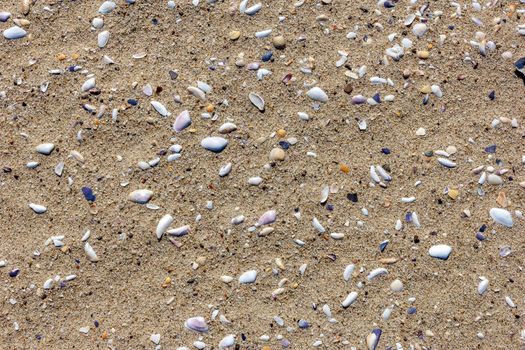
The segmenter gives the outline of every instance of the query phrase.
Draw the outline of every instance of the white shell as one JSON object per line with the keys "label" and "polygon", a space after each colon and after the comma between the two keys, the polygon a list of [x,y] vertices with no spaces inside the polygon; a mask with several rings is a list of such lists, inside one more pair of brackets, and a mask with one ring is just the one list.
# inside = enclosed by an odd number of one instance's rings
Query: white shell
{"label": "white shell", "polygon": [[445,167],[450,168],[455,168],[457,164],[445,158],[437,158],[438,162]]}
{"label": "white shell", "polygon": [[98,12],[102,14],[108,14],[112,12],[116,7],[116,4],[112,1],[105,1],[99,8]]}
{"label": "white shell", "polygon": [[44,284],[43,285],[43,289],[46,289],[47,290],[52,288],[53,284],[53,280],[51,277],[50,279],[46,280]]}
{"label": "white shell", "polygon": [[93,18],[92,22],[92,26],[96,29],[100,29],[102,28],[104,24],[104,20],[102,18],[96,17],[97,18]]}
{"label": "white shell", "polygon": [[166,231],[169,235],[177,237],[181,237],[187,235],[190,229],[190,225],[187,225],[173,229],[170,229]]}
{"label": "white shell", "polygon": [[244,13],[246,11],[247,5],[249,0],[241,0],[241,1],[239,5],[239,9],[240,13]]}
{"label": "white shell", "polygon": [[220,280],[223,282],[228,284],[228,283],[232,282],[234,278],[231,276],[224,275],[220,277]]}
{"label": "white shell", "polygon": [[206,96],[204,92],[200,89],[192,86],[189,86],[187,89],[192,95],[198,98],[202,101],[204,101],[206,100]]}
{"label": "white shell", "polygon": [[260,96],[254,93],[250,93],[249,95],[249,99],[253,105],[257,107],[260,111],[264,111],[265,107],[265,103],[263,98]]}
{"label": "white shell", "polygon": [[98,257],[95,252],[94,250],[89,243],[86,242],[84,246],[84,249],[86,254],[88,258],[91,262],[96,262],[98,261]]}
{"label": "white shell", "polygon": [[220,177],[224,177],[228,175],[231,171],[232,167],[232,163],[228,163],[222,167],[221,168],[219,171],[219,175]]}
{"label": "white shell", "polygon": [[374,165],[370,166],[370,176],[374,182],[375,181],[377,183],[381,182],[381,180],[376,171],[375,167],[373,166]]}
{"label": "white shell", "polygon": [[207,93],[211,92],[212,88],[209,84],[206,83],[201,81],[197,81],[197,87],[205,93]]}
{"label": "white shell", "polygon": [[95,77],[94,77],[85,81],[81,88],[82,91],[84,92],[89,90],[95,87],[96,85],[96,81]]}
{"label": "white shell", "polygon": [[155,109],[158,113],[164,117],[167,117],[171,115],[163,104],[157,101],[152,100],[151,103],[151,104]]}
{"label": "white shell", "polygon": [[23,29],[17,26],[13,26],[3,31],[3,36],[7,39],[11,40],[18,39],[25,37],[28,33]]}
{"label": "white shell", "polygon": [[227,140],[221,137],[206,137],[208,138],[204,138],[201,142],[201,146],[207,150],[217,153],[221,152],[227,146],[228,142]]}
{"label": "white shell", "polygon": [[479,295],[483,295],[486,291],[489,285],[489,280],[484,277],[480,277],[480,281],[477,290]]}
{"label": "white shell", "polygon": [[378,165],[376,167],[377,173],[386,181],[391,181],[392,179],[392,177],[390,175],[382,166]]}
{"label": "white shell", "polygon": [[367,279],[370,281],[376,278],[377,277],[387,274],[388,274],[388,271],[384,268],[377,268],[373,270],[368,274]]}
{"label": "white shell", "polygon": [[320,204],[322,204],[326,203],[327,200],[330,192],[330,187],[326,185],[323,189],[322,192],[320,202]]}
{"label": "white shell", "polygon": [[229,347],[231,347],[235,345],[235,335],[231,334],[226,336],[219,342],[219,349],[225,349]]}
{"label": "white shell", "polygon": [[155,344],[158,345],[160,343],[161,335],[159,334],[153,334],[150,336],[150,340]]}
{"label": "white shell", "polygon": [[510,228],[513,226],[513,220],[510,212],[504,209],[498,208],[491,208],[489,212],[490,215],[493,220],[497,223]]}
{"label": "white shell", "polygon": [[358,294],[357,292],[353,292],[349,293],[342,303],[343,308],[347,308],[351,305],[356,301]]}
{"label": "white shell", "polygon": [[53,143],[45,143],[38,145],[35,149],[38,153],[42,154],[47,155],[51,154],[55,146]]}
{"label": "white shell", "polygon": [[419,38],[423,36],[428,30],[428,28],[426,24],[422,23],[418,23],[416,24],[415,24],[412,30],[413,34],[417,36]]}
{"label": "white shell", "polygon": [[347,282],[350,280],[355,269],[355,265],[354,264],[350,264],[346,266],[344,271],[343,273],[343,277],[346,282]]}
{"label": "white shell", "polygon": [[442,244],[438,244],[440,245],[435,245],[430,248],[428,252],[429,255],[435,258],[437,258],[443,260],[447,260],[452,251],[452,249],[450,246]]}
{"label": "white shell", "polygon": [[262,8],[262,4],[260,3],[258,3],[250,7],[245,9],[244,13],[248,15],[254,15]]}
{"label": "white shell", "polygon": [[191,125],[191,120],[189,112],[190,111],[184,110],[177,116],[175,120],[173,125],[173,129],[177,132],[180,132],[187,128],[187,127]]}
{"label": "white shell", "polygon": [[314,217],[312,221],[312,223],[315,229],[321,234],[325,232],[325,228],[321,225],[317,218]]}
{"label": "white shell", "polygon": [[392,281],[390,285],[390,289],[395,292],[401,292],[403,289],[403,284],[401,280],[397,279],[393,281]]}
{"label": "white shell", "polygon": [[153,92],[153,89],[151,85],[150,84],[146,84],[143,88],[142,90],[145,95],[148,96],[152,96]]}
{"label": "white shell", "polygon": [[503,179],[499,176],[495,174],[489,174],[487,178],[487,182],[492,185],[499,185],[503,183]]}
{"label": "white shell", "polygon": [[255,270],[251,270],[244,272],[239,278],[239,283],[242,284],[248,284],[253,283],[256,281],[257,275],[257,271]]}
{"label": "white shell", "polygon": [[99,47],[99,48],[103,48],[107,45],[110,35],[109,31],[103,31],[98,34],[97,43]]}
{"label": "white shell", "polygon": [[326,102],[328,101],[328,97],[326,93],[321,89],[318,87],[313,87],[307,92],[307,96],[316,101],[322,102]]}
{"label": "white shell", "polygon": [[35,213],[40,214],[44,213],[48,210],[47,209],[45,206],[32,203],[30,203],[29,206]]}
{"label": "white shell", "polygon": [[252,177],[248,179],[248,182],[250,185],[257,186],[263,182],[263,179],[260,177]]}
{"label": "white shell", "polygon": [[234,123],[228,122],[223,124],[218,128],[219,133],[224,134],[229,133],[236,130],[237,128],[237,127]]}
{"label": "white shell", "polygon": [[150,200],[153,195],[153,192],[149,190],[145,189],[140,189],[134,191],[130,193],[128,197],[130,201],[141,204],[145,204],[146,203]]}
{"label": "white shell", "polygon": [[172,223],[174,219],[173,218],[170,214],[166,214],[160,219],[156,228],[156,235],[159,240],[161,239],[163,234],[165,233],[168,228]]}

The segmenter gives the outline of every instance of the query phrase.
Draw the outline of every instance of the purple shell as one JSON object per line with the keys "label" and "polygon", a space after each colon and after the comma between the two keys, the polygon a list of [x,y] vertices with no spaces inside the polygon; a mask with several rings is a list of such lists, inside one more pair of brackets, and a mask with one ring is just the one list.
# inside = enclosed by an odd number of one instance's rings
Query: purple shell
{"label": "purple shell", "polygon": [[196,316],[198,317],[194,317],[190,318],[184,323],[185,327],[191,330],[198,332],[203,333],[208,331],[208,327],[204,318],[200,316]]}
{"label": "purple shell", "polygon": [[366,98],[364,96],[360,95],[355,95],[357,96],[353,96],[351,100],[351,103],[355,105],[356,104],[364,104],[366,102]]}
{"label": "purple shell", "polygon": [[381,329],[375,329],[367,336],[366,341],[369,350],[375,350],[378,344],[382,333]]}
{"label": "purple shell", "polygon": [[276,211],[274,210],[270,210],[266,212],[259,218],[258,223],[260,225],[266,225],[275,222],[276,218]]}
{"label": "purple shell", "polygon": [[173,125],[173,129],[177,132],[180,132],[186,128],[191,125],[191,121],[189,113],[186,109],[178,115]]}

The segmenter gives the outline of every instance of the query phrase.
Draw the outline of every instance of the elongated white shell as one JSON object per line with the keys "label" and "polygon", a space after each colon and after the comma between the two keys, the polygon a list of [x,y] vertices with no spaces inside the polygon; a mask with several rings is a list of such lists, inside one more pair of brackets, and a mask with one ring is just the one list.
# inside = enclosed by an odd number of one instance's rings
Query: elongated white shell
{"label": "elongated white shell", "polygon": [[264,180],[260,177],[252,177],[248,179],[248,183],[253,186],[257,186],[261,184],[263,181]]}
{"label": "elongated white shell", "polygon": [[312,223],[315,229],[321,234],[325,232],[325,228],[321,225],[317,218],[314,217],[312,221]]}
{"label": "elongated white shell", "polygon": [[316,101],[322,102],[326,102],[328,101],[328,97],[326,93],[321,89],[318,87],[313,87],[307,92],[307,96]]}
{"label": "elongated white shell", "polygon": [[219,133],[224,134],[229,133],[236,130],[237,128],[237,127],[234,123],[228,122],[223,124],[218,128]]}
{"label": "elongated white shell", "polygon": [[477,290],[479,295],[483,295],[486,291],[488,287],[489,283],[489,280],[484,277],[480,277],[480,279],[481,279],[479,283],[478,288]]}
{"label": "elongated white shell", "polygon": [[347,308],[354,303],[357,298],[358,294],[357,292],[353,292],[349,293],[347,297],[346,297],[342,303],[342,306],[345,308]]}
{"label": "elongated white shell", "polygon": [[170,229],[166,231],[169,235],[177,237],[181,237],[188,234],[190,228],[189,224],[184,226],[173,229]]}
{"label": "elongated white shell", "polygon": [[257,225],[267,225],[272,223],[275,222],[276,218],[276,211],[274,210],[270,210],[266,212],[259,218]]}
{"label": "elongated white shell", "polygon": [[513,220],[510,212],[504,209],[498,208],[491,208],[489,212],[490,215],[493,220],[497,223],[504,226],[511,228],[513,225]]}
{"label": "elongated white shell", "polygon": [[355,265],[354,264],[350,264],[346,266],[344,271],[343,273],[343,277],[346,282],[347,282],[350,280],[355,269]]}
{"label": "elongated white shell", "polygon": [[244,272],[239,278],[239,283],[242,284],[249,284],[255,282],[257,277],[257,271],[255,270],[251,270]]}
{"label": "elongated white shell", "polygon": [[162,103],[153,100],[152,102],[151,100],[151,104],[158,113],[164,117],[167,117],[171,115],[171,114]]}
{"label": "elongated white shell", "polygon": [[377,183],[381,182],[381,180],[376,171],[375,167],[373,166],[374,165],[370,166],[370,176],[374,182],[375,181]]}
{"label": "elongated white shell", "polygon": [[134,191],[130,193],[128,197],[130,201],[141,204],[145,204],[146,203],[150,200],[153,195],[153,192],[149,190],[145,189],[140,189]]}
{"label": "elongated white shell", "polygon": [[228,175],[231,171],[232,167],[232,163],[228,163],[222,167],[221,168],[219,171],[219,175],[220,177],[224,177]]}
{"label": "elongated white shell", "polygon": [[435,245],[430,248],[428,252],[431,257],[437,258],[443,260],[447,260],[452,251],[452,249],[450,246],[442,244],[438,244],[440,245]]}
{"label": "elongated white shell", "polygon": [[377,268],[373,270],[368,274],[367,279],[370,281],[376,278],[377,277],[387,274],[388,274],[388,271],[384,268]]}
{"label": "elongated white shell", "polygon": [[257,94],[255,93],[250,93],[249,95],[249,99],[253,105],[257,107],[261,112],[264,111],[265,107],[265,102],[263,98]]}
{"label": "elongated white shell", "polygon": [[94,250],[88,242],[86,242],[84,246],[84,249],[86,254],[88,258],[91,262],[96,262],[99,260]]}
{"label": "elongated white shell", "polygon": [[260,3],[258,3],[254,5],[246,9],[245,9],[244,13],[251,16],[251,15],[255,15],[262,7],[262,4]]}
{"label": "elongated white shell", "polygon": [[156,230],[156,235],[159,240],[161,239],[163,234],[165,233],[168,228],[172,223],[174,219],[173,218],[170,214],[165,214],[159,221]]}
{"label": "elongated white shell", "polygon": [[440,164],[448,168],[455,168],[457,164],[445,158],[439,158],[437,159]]}
{"label": "elongated white shell", "polygon": [[229,142],[225,139],[221,137],[207,137],[201,141],[201,146],[206,149],[213,152],[218,153],[225,149],[228,143]]}
{"label": "elongated white shell", "polygon": [[95,87],[96,85],[96,78],[94,77],[85,81],[81,88],[82,91],[84,92],[89,90]]}
{"label": "elongated white shell", "polygon": [[116,7],[116,4],[112,1],[104,1],[106,2],[102,3],[98,11],[99,13],[104,14],[108,14],[112,12]]}
{"label": "elongated white shell", "polygon": [[45,206],[32,203],[30,203],[29,206],[35,213],[40,214],[44,213],[48,210],[47,209]]}
{"label": "elongated white shell", "polygon": [[103,48],[107,45],[110,35],[109,31],[103,31],[98,34],[97,45],[98,43],[99,48]]}
{"label": "elongated white shell", "polygon": [[198,98],[202,101],[204,101],[206,100],[206,96],[204,92],[200,89],[196,87],[190,86],[187,89],[192,95]]}

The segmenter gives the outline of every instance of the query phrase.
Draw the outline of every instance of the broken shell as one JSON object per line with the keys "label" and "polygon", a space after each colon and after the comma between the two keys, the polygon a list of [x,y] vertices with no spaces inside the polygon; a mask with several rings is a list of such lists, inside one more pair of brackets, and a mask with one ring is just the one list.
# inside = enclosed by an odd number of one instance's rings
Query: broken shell
{"label": "broken shell", "polygon": [[257,271],[255,270],[251,270],[244,272],[239,278],[239,283],[242,284],[249,284],[255,282],[257,277]]}
{"label": "broken shell", "polygon": [[209,329],[205,319],[204,318],[200,316],[196,316],[196,317],[189,318],[189,319],[185,321],[184,325],[187,329],[201,333],[207,332],[208,330]]}
{"label": "broken shell", "polygon": [[41,154],[48,155],[54,150],[55,145],[52,143],[44,143],[39,145],[35,148],[37,152]]}
{"label": "broken shell", "polygon": [[265,108],[265,103],[263,98],[257,94],[253,93],[250,93],[249,95],[249,99],[253,105],[257,107],[261,112],[263,112]]}
{"label": "broken shell", "polygon": [[435,258],[437,258],[443,260],[447,260],[449,256],[451,253],[452,249],[450,246],[442,244],[438,244],[440,245],[435,245],[430,248],[428,252],[429,255]]}
{"label": "broken shell", "polygon": [[98,34],[97,45],[98,43],[99,48],[103,48],[107,45],[110,35],[109,31],[104,31]]}
{"label": "broken shell", "polygon": [[177,116],[173,125],[173,129],[177,132],[180,132],[191,125],[191,120],[189,112],[186,110],[182,112]]}
{"label": "broken shell", "polygon": [[307,92],[307,96],[316,101],[322,102],[326,102],[328,101],[328,97],[326,93],[321,89],[318,87],[313,87]]}
{"label": "broken shell", "polygon": [[221,137],[207,137],[201,141],[201,146],[207,150],[211,151],[215,153],[219,153],[223,151],[226,147],[228,145],[228,141],[225,139]]}
{"label": "broken shell", "polygon": [[149,190],[145,189],[140,189],[134,191],[130,193],[128,197],[130,201],[141,204],[145,204],[146,203],[150,200],[153,195],[153,192]]}
{"label": "broken shell", "polygon": [[97,262],[99,260],[94,250],[88,242],[86,242],[84,248],[84,249],[89,261],[93,262]]}
{"label": "broken shell", "polygon": [[190,230],[190,226],[188,225],[184,225],[186,226],[178,227],[180,228],[170,229],[165,232],[172,236],[176,237],[180,237],[184,236],[188,234]]}
{"label": "broken shell", "polygon": [[163,104],[157,101],[152,100],[150,103],[155,109],[158,113],[164,117],[167,117],[171,115]]}
{"label": "broken shell", "polygon": [[174,219],[173,218],[170,214],[167,214],[162,217],[158,223],[156,230],[156,235],[159,240],[161,239],[164,233],[172,223]]}

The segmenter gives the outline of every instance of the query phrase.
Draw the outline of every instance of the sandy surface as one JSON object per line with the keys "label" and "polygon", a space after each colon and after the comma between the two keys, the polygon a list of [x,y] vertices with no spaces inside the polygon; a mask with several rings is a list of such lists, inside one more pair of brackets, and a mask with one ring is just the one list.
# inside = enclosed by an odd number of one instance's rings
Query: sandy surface
{"label": "sandy surface", "polygon": [[[101,1],[36,1],[27,16],[21,14],[18,1],[3,0],[0,9],[30,21],[25,39],[0,40],[0,96],[0,259],[7,263],[0,271],[0,349],[155,349],[149,336],[160,333],[162,349],[192,348],[198,338],[214,350],[225,335],[236,334],[237,349],[281,349],[281,337],[288,340],[292,349],[309,349],[320,339],[322,349],[367,349],[366,337],[375,327],[383,330],[377,350],[399,343],[406,349],[523,349],[520,333],[524,327],[523,220],[514,211],[524,210],[523,127],[525,83],[514,73],[514,62],[525,53],[516,25],[524,23],[505,0],[477,13],[469,1],[457,1],[466,6],[459,18],[447,1],[432,1],[424,14],[430,30],[419,40],[412,32],[403,22],[423,5],[400,0],[393,10],[368,2],[332,0],[331,5],[309,0],[296,9],[291,1],[266,0],[254,17],[239,13],[237,1],[193,6],[190,1],[177,1],[177,9],[169,9],[165,1],[138,0],[131,6],[120,0],[112,14],[97,14]],[[191,225],[190,233],[173,244],[166,235],[158,242],[154,230],[165,213],[174,216],[172,227]],[[514,221],[512,229],[495,223],[488,215],[500,192],[505,192]],[[481,165],[508,170],[501,185],[478,185],[479,176],[470,171]],[[273,232],[263,237],[248,229],[270,208],[278,212]],[[382,64],[385,50],[406,36],[414,43],[401,60]],[[164,154],[156,167],[143,171],[136,163],[153,159],[174,144],[182,145],[181,158],[170,163]],[[350,104],[351,95],[394,94],[396,100],[375,106]],[[452,145],[458,150],[450,157],[458,166],[448,170],[423,152],[443,150]],[[286,150],[286,159],[265,168],[270,151],[291,136],[299,141]],[[143,188],[152,190],[156,211],[128,200],[129,192]],[[200,147],[200,141],[209,135],[226,137],[230,144],[217,155]],[[388,168],[393,179],[384,188],[371,182],[369,167],[380,164]],[[469,42],[481,30],[497,47],[483,56]],[[246,63],[258,62],[272,74],[258,81],[255,72],[235,65],[241,52]],[[203,103],[186,91],[200,79],[214,88]],[[185,319],[203,315],[210,328],[202,335],[184,328]],[[323,89],[330,99],[316,110],[306,92],[313,84]],[[184,110],[189,110],[193,124],[179,134],[172,130],[173,119]],[[445,243],[454,249],[447,261],[429,257],[428,248]],[[87,259],[81,237],[87,228],[92,232],[88,241],[100,259],[95,264]],[[241,286],[237,280],[245,270],[258,270],[256,283]],[[425,106],[421,86],[439,84],[443,98],[431,94]],[[249,102],[248,93],[257,92],[267,102],[264,114]],[[310,75],[299,72],[300,60],[312,57],[316,67]],[[162,102],[173,115],[164,119],[152,108],[150,100]],[[89,73],[96,77],[96,94],[80,91]],[[34,147],[47,141],[56,144],[50,156],[38,154]],[[216,130],[228,120],[236,124],[238,130],[222,136]],[[284,51],[273,48],[271,38],[282,34],[288,42]],[[97,47],[97,34],[105,29],[111,33],[106,48]],[[347,309],[340,305],[350,291],[358,291],[357,301]],[[99,119],[82,108],[85,103],[107,110]],[[375,268],[385,267],[389,273],[368,282],[366,275]],[[358,80],[344,74],[366,64],[367,74]],[[50,236],[63,235],[64,248],[44,245]],[[373,75],[392,79],[394,86],[370,84]],[[406,212],[418,213],[421,228],[405,222]],[[339,49],[349,54],[346,66],[335,68]],[[324,185],[335,187],[324,206],[319,203]],[[90,204],[81,193],[84,186],[92,188],[97,200]],[[349,263],[356,266],[352,279],[345,283],[342,272]],[[518,120],[517,129],[505,120],[495,129],[490,123],[499,117]],[[491,281],[483,296],[477,291],[480,275]],[[403,281],[404,291],[395,293],[388,287],[395,278]],[[218,120],[203,119],[207,104],[212,104]],[[38,215],[29,208],[29,202],[44,205],[48,212]],[[273,28],[271,37],[257,40],[254,32]],[[219,168],[231,161],[232,173],[219,178]],[[103,29],[90,29],[92,18],[104,18]],[[320,235],[311,224],[315,216],[327,230]],[[328,303],[336,322],[331,324],[321,308]],[[141,88],[147,83],[160,92],[146,97]],[[250,186],[247,179],[258,175],[265,180],[258,186]],[[443,192],[447,187],[460,190],[455,201]],[[483,224],[487,226],[483,243],[474,236]],[[287,279],[282,294],[272,297],[281,279]],[[260,62],[266,50],[273,50],[273,62]],[[396,305],[387,321],[380,317],[387,306]],[[66,163],[62,177],[55,175],[54,168],[60,162]],[[500,258],[499,249],[507,245],[513,249],[509,256]],[[429,50],[429,59],[419,60],[415,50]],[[232,29],[242,32],[238,41],[227,38]],[[51,289],[43,290],[45,281],[59,276]],[[83,164],[69,155],[74,149],[83,155]],[[231,219],[242,214],[247,220],[232,226]],[[310,329],[298,329],[299,319],[308,320]],[[361,132],[356,121],[366,119],[368,128]],[[287,86],[280,81],[290,72],[294,78]],[[484,148],[496,143],[496,154],[485,153]],[[35,170],[25,167],[30,160],[41,163]],[[345,233],[342,240],[331,239],[331,232]],[[309,121],[300,121],[297,112],[309,113]],[[358,203],[347,200],[347,193],[357,193]],[[276,314],[286,322],[282,328],[273,321]],[[223,275],[235,277],[231,284],[220,282]],[[401,197],[417,197],[414,203],[401,203]],[[2,31],[14,25],[11,19],[0,25]],[[103,64],[103,55],[111,57],[116,64]],[[354,88],[350,95],[342,91],[348,82]],[[388,238],[389,244],[382,253],[377,247]],[[357,31],[357,39],[346,39],[348,31]],[[397,219],[403,220],[403,230],[394,230]],[[395,257],[398,262],[388,265],[380,260]],[[74,273],[77,279],[61,284],[65,277]],[[46,93],[39,91],[42,82],[50,82]],[[78,72],[67,72],[68,66],[83,66]],[[399,36],[391,44],[386,37],[393,32]],[[479,28],[470,18],[477,17],[485,24]],[[127,104],[130,97],[139,100],[138,107]],[[119,109],[117,121],[112,121],[111,110]],[[8,276],[16,267],[21,270],[17,278]],[[171,80],[169,70],[178,71],[178,79]],[[415,135],[420,126],[426,130],[426,136]],[[324,14],[328,19],[321,24],[315,17]],[[138,60],[131,55],[144,52],[148,55]],[[280,128],[286,131],[285,139],[275,134]],[[513,309],[505,301],[506,295],[516,304]],[[341,162],[350,168],[347,174],[340,170]],[[275,258],[281,258],[285,268],[278,268]],[[406,313],[410,306],[417,307],[415,315]],[[64,74],[50,75],[52,69],[61,69]],[[304,276],[298,269],[308,263]],[[87,335],[78,331],[89,325]],[[442,45],[438,35],[447,35]],[[404,80],[404,69],[412,73]]]}

